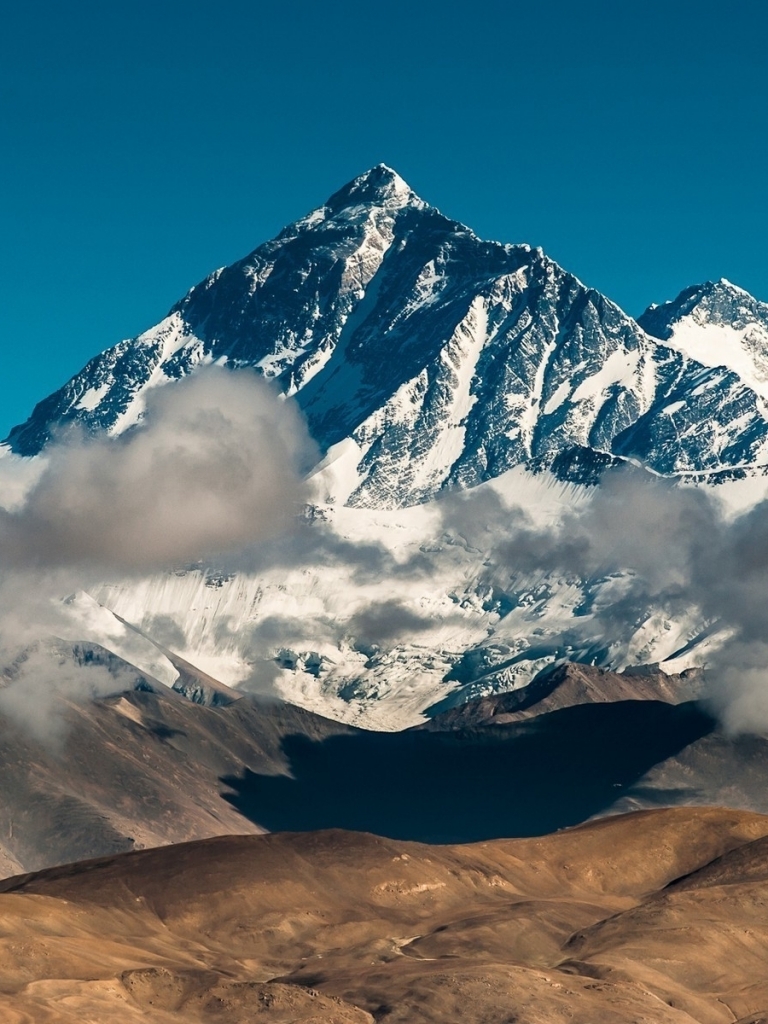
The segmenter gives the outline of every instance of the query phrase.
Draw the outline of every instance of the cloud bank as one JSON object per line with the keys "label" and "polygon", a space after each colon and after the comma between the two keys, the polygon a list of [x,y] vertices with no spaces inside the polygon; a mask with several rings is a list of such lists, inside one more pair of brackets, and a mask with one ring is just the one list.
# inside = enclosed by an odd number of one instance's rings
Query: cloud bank
{"label": "cloud bank", "polygon": [[150,393],[142,421],[118,437],[88,435],[70,428],[47,447],[43,457],[29,461],[6,456],[0,463],[0,667],[17,666],[0,680],[0,711],[28,721],[32,729],[52,734],[51,700],[57,695],[75,699],[116,691],[116,675],[93,665],[64,664],[61,657],[29,652],[31,646],[69,627],[61,599],[73,591],[85,589],[108,576],[155,572],[264,545],[294,530],[309,494],[304,479],[318,457],[298,411],[251,370],[231,371],[213,367]]}
{"label": "cloud bank", "polygon": [[633,468],[610,471],[584,504],[564,514],[559,523],[543,528],[534,523],[523,509],[508,508],[487,498],[478,517],[471,491],[446,503],[443,518],[445,529],[461,529],[472,543],[480,544],[490,535],[493,539],[491,554],[492,572],[503,586],[512,574],[530,572],[568,574],[586,581],[615,577],[610,599],[597,608],[588,628],[592,634],[596,625],[609,643],[619,628],[641,623],[652,609],[673,617],[692,610],[710,628],[727,634],[727,640],[706,665],[711,701],[727,727],[735,731],[768,730],[768,500],[737,516],[730,513],[715,489],[682,485]]}
{"label": "cloud bank", "polygon": [[151,570],[226,553],[277,535],[299,515],[307,494],[302,477],[316,455],[295,405],[281,399],[253,372],[207,368],[168,387],[157,388],[148,396],[145,418],[120,436],[87,436],[72,428],[45,451],[45,464],[21,501],[14,490],[12,508],[0,511],[0,563],[7,568],[95,567],[120,571]]}
{"label": "cloud bank", "polygon": [[[326,623],[330,635],[378,648],[431,628],[431,620],[400,600],[360,601],[354,591],[384,577],[419,583],[443,569],[457,546],[483,553],[484,571],[501,592],[523,573],[563,574],[585,580],[612,580],[587,625],[592,637],[598,628],[608,642],[620,630],[643,621],[652,609],[674,617],[694,610],[701,621],[729,636],[708,667],[713,703],[727,726],[735,730],[768,729],[768,501],[739,516],[728,512],[715,489],[684,486],[635,470],[610,471],[588,498],[545,527],[486,487],[447,495],[437,502],[439,526],[448,548],[438,543],[399,561],[377,541],[351,542],[321,520],[308,520],[302,512],[312,496],[305,478],[318,457],[296,406],[279,398],[254,372],[209,368],[150,394],[143,421],[119,437],[90,437],[68,430],[34,463],[0,460],[3,508],[0,512],[0,641],[5,647],[4,663],[25,644],[56,631],[59,598],[113,576],[157,572],[192,563],[214,563],[232,572],[325,564],[344,569],[350,590],[349,617]],[[311,623],[268,619],[242,638],[254,656],[254,687],[268,689],[277,669],[266,660],[266,649],[301,640]],[[92,684],[68,682],[72,673],[58,672],[55,679],[34,659],[29,667],[46,680],[33,701],[17,700],[19,708],[35,704],[46,687],[89,693]],[[173,648],[185,640],[174,621],[161,622],[163,641]],[[15,698],[9,693],[2,700],[10,707]]]}

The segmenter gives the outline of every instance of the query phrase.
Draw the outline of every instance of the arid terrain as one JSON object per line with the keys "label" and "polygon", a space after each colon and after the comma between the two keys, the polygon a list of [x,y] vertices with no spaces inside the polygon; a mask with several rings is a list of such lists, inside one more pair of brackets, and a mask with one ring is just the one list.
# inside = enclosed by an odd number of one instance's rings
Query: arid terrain
{"label": "arid terrain", "polygon": [[721,809],[675,808],[608,818],[538,839],[499,840],[461,846],[429,846],[334,830],[299,834],[233,836],[121,855],[7,880],[0,895],[0,1019],[6,1024],[230,1022],[412,1022],[506,1024],[628,1024],[722,1024],[764,1021],[768,1012],[768,817]]}
{"label": "arid terrain", "polygon": [[648,673],[619,675],[583,665],[564,665],[521,693],[499,694],[446,710],[420,727],[397,733],[375,733],[336,723],[287,704],[210,689],[216,681],[187,678],[181,693],[142,678],[135,689],[90,701],[60,701],[44,738],[0,717],[0,866],[7,879],[0,883],[0,1022],[10,1024],[276,1022],[531,1024],[667,1024],[755,1024],[768,1018],[768,817],[753,811],[767,809],[768,739],[725,735],[695,695],[696,680]]}
{"label": "arid terrain", "polygon": [[0,877],[90,858],[219,835],[337,828],[423,842],[453,843],[541,835],[607,814],[653,806],[714,804],[767,813],[768,740],[758,736],[731,737],[722,732],[702,704],[685,698],[689,680],[677,680],[673,689],[664,673],[618,674],[583,665],[564,665],[541,682],[519,692],[486,697],[446,711],[417,728],[395,733],[372,732],[331,721],[286,703],[244,696],[212,707],[197,703],[159,683],[89,701],[58,701],[47,734],[38,736],[16,720],[0,714]]}

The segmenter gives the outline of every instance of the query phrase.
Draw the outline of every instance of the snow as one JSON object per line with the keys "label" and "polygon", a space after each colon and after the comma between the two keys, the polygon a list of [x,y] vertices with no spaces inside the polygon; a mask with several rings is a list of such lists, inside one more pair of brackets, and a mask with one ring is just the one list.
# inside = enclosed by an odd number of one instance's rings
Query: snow
{"label": "snow", "polygon": [[542,408],[543,415],[549,415],[556,411],[566,400],[569,396],[571,392],[572,386],[571,382],[566,380],[561,383]]}
{"label": "snow", "polygon": [[674,325],[671,336],[667,343],[690,358],[708,367],[726,367],[738,375],[751,389],[764,398],[768,398],[768,329],[753,324],[739,330],[729,325],[697,322],[694,317],[686,317]]}
{"label": "snow", "polygon": [[611,353],[598,372],[587,378],[578,386],[571,397],[571,402],[576,403],[591,399],[605,393],[611,385],[630,380],[637,367],[639,359],[638,353],[628,351],[622,348],[618,348]]}
{"label": "snow", "polygon": [[[94,592],[98,613],[87,636],[113,648],[126,637],[111,639],[117,619],[105,617],[105,607],[151,636],[157,621],[171,619],[188,640],[178,654],[231,686],[265,685],[285,699],[326,716],[370,728],[394,731],[420,722],[425,709],[455,692],[460,684],[445,679],[470,648],[487,651],[472,690],[477,693],[523,685],[554,656],[585,656],[602,638],[585,634],[585,615],[579,613],[578,626],[587,639],[579,646],[567,645],[584,592],[575,581],[537,576],[514,581],[515,607],[502,618],[492,598],[487,573],[488,550],[467,544],[461,534],[446,528],[438,501],[403,509],[388,510],[325,506],[322,511],[335,536],[357,550],[378,546],[392,557],[391,572],[351,573],[349,564],[309,556],[302,564],[210,581],[201,570],[191,570],[106,585]],[[496,494],[505,504],[522,506],[538,524],[556,523],[564,512],[588,500],[589,490],[517,467],[477,489]],[[374,654],[360,646],[349,625],[357,613],[393,602],[421,617],[425,627],[381,644]],[[649,650],[657,661],[685,645],[693,628],[688,621],[670,624],[663,648],[652,644],[646,630],[619,638],[613,663],[621,668]],[[434,569],[428,573],[396,571],[427,551]],[[137,656],[123,646],[119,653],[136,664]],[[78,627],[82,639],[84,622],[82,615]],[[488,535],[489,545],[500,538]]]}
{"label": "snow", "polygon": [[532,444],[534,432],[539,418],[541,397],[543,393],[545,377],[550,358],[557,349],[557,334],[544,347],[539,358],[530,395],[526,405],[522,408],[519,419],[521,432],[527,453],[532,455]]}
{"label": "snow", "polygon": [[[280,647],[316,652],[325,665],[319,676],[300,670],[278,670],[274,685],[284,697],[323,714],[377,728],[399,728],[419,721],[422,710],[453,689],[442,680],[467,646],[482,640],[499,615],[484,608],[473,583],[482,566],[483,553],[469,551],[463,545],[449,544],[439,562],[439,573],[430,579],[393,573],[353,583],[347,566],[309,561],[294,569],[282,567],[256,575],[240,574],[212,586],[201,571],[193,570],[104,585],[93,593],[94,600],[78,599],[75,633],[101,643],[153,675],[161,675],[162,655],[145,644],[139,634],[129,634],[111,611],[151,636],[159,617],[169,616],[187,638],[186,647],[175,652],[231,686],[245,683],[266,664],[273,666]],[[432,504],[388,511],[326,507],[336,535],[357,546],[380,544],[398,564],[404,564],[439,535],[440,511]],[[368,669],[369,655],[357,649],[346,625],[358,611],[393,601],[403,605],[428,621],[424,631],[389,645]],[[544,517],[568,504],[568,489],[522,472],[511,472],[500,482],[498,493],[525,500]],[[268,621],[283,623],[284,635],[246,650],[241,641]],[[345,685],[360,682],[361,698],[347,702],[337,695]],[[126,637],[135,643],[129,650]]]}
{"label": "snow", "polygon": [[[452,337],[440,352],[441,378],[446,381],[446,396],[441,406],[441,418],[433,439],[423,456],[417,459],[409,459],[410,489],[415,494],[435,492],[447,478],[452,467],[463,451],[467,415],[478,399],[472,390],[478,360],[487,340],[487,308],[484,300],[479,295],[473,301],[465,318],[457,327]],[[423,373],[419,379],[409,381],[401,387],[385,408],[382,419],[390,423],[411,423],[422,409],[428,381]],[[362,426],[360,433],[373,432],[374,426],[373,422]]]}
{"label": "snow", "polygon": [[762,502],[768,500],[768,468],[764,467],[748,467],[753,470],[741,478],[725,480],[710,491],[720,502],[723,510],[729,517],[735,517],[755,507]]}
{"label": "snow", "polygon": [[749,300],[754,301],[753,296],[747,291],[724,277],[721,277],[718,283],[728,288],[729,290],[734,291],[748,298]]}
{"label": "snow", "polygon": [[74,407],[76,409],[81,409],[91,411],[97,408],[103,398],[108,394],[113,382],[108,380],[102,384],[88,389]]}
{"label": "snow", "polygon": [[203,342],[191,333],[179,312],[175,312],[163,320],[154,328],[139,336],[136,340],[137,345],[156,350],[154,366],[147,380],[136,389],[126,410],[119,415],[110,429],[110,433],[118,435],[137,423],[144,414],[147,394],[153,389],[164,385],[176,379],[167,375],[163,366],[166,362],[184,348],[188,349],[193,362],[200,366],[209,364],[213,361],[211,354],[205,352]]}
{"label": "snow", "polygon": [[[425,709],[462,688],[463,696],[522,685],[554,657],[604,656],[613,668],[648,659],[678,666],[695,662],[718,638],[698,639],[701,625],[683,616],[674,622],[655,612],[606,639],[584,609],[612,602],[621,583],[510,574],[500,583],[491,560],[495,537],[472,546],[433,499],[450,485],[482,482],[475,493],[524,508],[536,524],[552,523],[587,497],[588,490],[524,468],[578,444],[608,449],[644,412],[651,411],[626,459],[660,473],[673,470],[681,477],[743,466],[750,470],[745,480],[729,480],[717,490],[731,515],[768,495],[768,476],[757,468],[768,456],[768,322],[755,317],[752,297],[726,283],[712,320],[698,308],[672,325],[672,339],[662,344],[536,249],[487,243],[425,205],[392,169],[379,164],[234,267],[215,272],[156,327],[108,351],[65,387],[54,414],[31,423],[41,439],[61,420],[72,418],[119,433],[140,419],[148,393],[211,361],[255,366],[297,399],[326,454],[310,478],[318,521],[342,551],[376,550],[387,570],[368,574],[356,563],[312,553],[299,563],[229,576],[190,569],[138,579],[108,581],[67,604],[72,638],[95,640],[169,685],[176,678],[172,664],[152,641],[171,622],[180,641],[177,653],[229,685],[263,687],[322,714],[384,730],[416,723]],[[355,616],[395,603],[423,623],[373,650],[353,633]],[[6,449],[0,451],[0,502],[15,509],[44,468],[44,457],[23,464]],[[407,570],[426,558],[432,567],[428,575]],[[459,664],[467,680],[453,678]]]}
{"label": "snow", "polygon": [[671,416],[682,409],[685,408],[686,404],[684,401],[677,401],[665,406],[662,411],[665,415]]}
{"label": "snow", "polygon": [[317,502],[335,504],[344,504],[364,479],[358,469],[364,453],[353,438],[346,438],[330,448],[325,457],[309,477],[310,482],[314,488]]}
{"label": "snow", "polygon": [[79,591],[66,599],[61,606],[63,623],[59,630],[59,639],[78,642],[85,639],[98,643],[141,671],[171,687],[178,677],[178,672],[167,658],[152,641],[144,637],[117,618],[114,614],[85,592]]}

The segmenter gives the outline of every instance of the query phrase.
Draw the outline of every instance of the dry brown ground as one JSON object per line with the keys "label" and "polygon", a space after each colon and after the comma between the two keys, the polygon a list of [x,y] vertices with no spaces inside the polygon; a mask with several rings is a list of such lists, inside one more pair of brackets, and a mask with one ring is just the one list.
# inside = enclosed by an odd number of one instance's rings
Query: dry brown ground
{"label": "dry brown ground", "polygon": [[265,829],[241,815],[223,796],[222,776],[241,774],[246,768],[269,776],[289,771],[281,745],[286,735],[299,734],[318,741],[350,731],[346,727],[276,701],[260,706],[242,699],[226,707],[202,707],[158,683],[158,692],[132,691],[97,700],[78,702],[60,701],[56,707],[54,736],[38,737],[21,727],[18,721],[0,715],[0,876],[43,868],[55,864],[230,833],[261,832]]}
{"label": "dry brown ground", "polygon": [[768,817],[724,809],[676,808],[610,818],[538,839],[500,840],[463,846],[428,846],[339,831],[230,837],[122,855],[5,881],[0,896],[0,1021],[16,1024],[277,1022],[531,1024],[713,1023],[762,1020],[768,1010]]}

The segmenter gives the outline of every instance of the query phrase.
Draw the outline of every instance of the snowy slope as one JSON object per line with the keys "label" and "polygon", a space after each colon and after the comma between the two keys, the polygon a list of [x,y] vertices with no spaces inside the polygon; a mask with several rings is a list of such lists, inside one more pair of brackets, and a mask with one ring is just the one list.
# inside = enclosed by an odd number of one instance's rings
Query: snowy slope
{"label": "snowy slope", "polygon": [[[548,472],[533,474],[519,466],[478,488],[464,524],[458,515],[443,516],[440,501],[391,511],[327,505],[311,527],[313,539],[299,564],[275,563],[250,572],[234,573],[196,567],[134,581],[115,581],[92,591],[92,596],[104,607],[228,685],[260,693],[275,693],[291,702],[339,720],[380,729],[397,729],[416,724],[427,709],[525,685],[539,670],[556,659],[586,660],[614,668],[665,660],[670,672],[701,663],[710,637],[694,617],[671,621],[653,610],[604,637],[595,612],[615,598],[617,580],[610,578],[589,580],[516,572],[513,565],[495,565],[492,552],[500,537],[471,521],[481,507],[524,507],[538,525],[556,524],[564,513],[587,499],[588,488],[561,482]],[[94,630],[95,616],[90,615],[84,635],[111,647],[111,636]]]}

